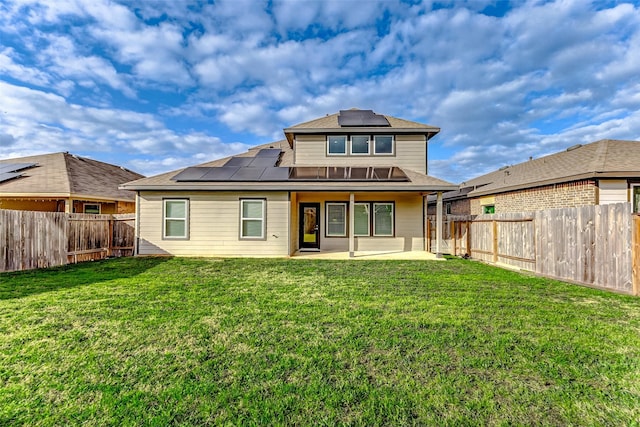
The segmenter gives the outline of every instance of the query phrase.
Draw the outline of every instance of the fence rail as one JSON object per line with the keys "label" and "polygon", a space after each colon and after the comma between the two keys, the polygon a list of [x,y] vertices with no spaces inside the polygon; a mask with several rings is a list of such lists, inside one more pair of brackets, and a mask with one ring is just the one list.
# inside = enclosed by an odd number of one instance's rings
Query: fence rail
{"label": "fence rail", "polygon": [[[630,202],[617,204],[546,210],[533,212],[468,216],[448,216],[444,222],[442,239],[445,253],[464,255],[487,262],[511,266],[530,271],[546,276],[628,293],[639,294],[640,274],[640,220],[637,215],[632,215]],[[430,216],[427,224],[429,248],[435,247],[435,218]]]}
{"label": "fence rail", "polygon": [[134,243],[134,214],[110,215],[78,214],[5,210],[0,210],[0,271],[16,271],[55,266],[110,257],[129,256],[133,255]]}

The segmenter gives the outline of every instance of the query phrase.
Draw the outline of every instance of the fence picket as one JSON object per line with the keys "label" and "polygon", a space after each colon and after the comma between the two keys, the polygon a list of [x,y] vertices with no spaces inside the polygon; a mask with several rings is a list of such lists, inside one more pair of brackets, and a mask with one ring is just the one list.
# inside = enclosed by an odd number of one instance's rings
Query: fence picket
{"label": "fence picket", "polygon": [[[109,254],[113,256],[125,256],[133,254],[134,238],[134,214],[116,215],[67,214],[65,213],[0,210],[0,271],[14,271],[62,265],[73,262],[104,258]],[[113,238],[109,234],[111,221],[119,225],[113,228]],[[111,250],[115,241],[119,243],[116,250]]]}
{"label": "fence picket", "polygon": [[[488,262],[497,262],[532,271],[542,275],[629,293],[639,293],[640,272],[640,221],[632,216],[630,203],[544,210],[528,213],[497,214],[472,216],[447,216],[445,229],[454,231],[452,236],[443,236],[451,241],[446,247],[453,247],[451,242],[469,242],[469,247],[459,253],[469,253],[472,258]],[[429,217],[428,222],[434,221],[434,217]],[[431,234],[429,239],[435,239],[435,235]]]}

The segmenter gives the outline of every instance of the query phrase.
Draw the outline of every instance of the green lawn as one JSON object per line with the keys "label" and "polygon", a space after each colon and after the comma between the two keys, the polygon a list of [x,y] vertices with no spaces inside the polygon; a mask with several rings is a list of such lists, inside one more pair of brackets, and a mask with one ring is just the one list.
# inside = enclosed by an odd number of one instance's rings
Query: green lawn
{"label": "green lawn", "polygon": [[451,259],[446,262],[400,261],[312,261],[300,260],[123,258],[41,271],[0,274],[0,425],[278,425],[514,425],[629,425],[640,420],[640,298],[613,294],[502,270],[471,261]]}

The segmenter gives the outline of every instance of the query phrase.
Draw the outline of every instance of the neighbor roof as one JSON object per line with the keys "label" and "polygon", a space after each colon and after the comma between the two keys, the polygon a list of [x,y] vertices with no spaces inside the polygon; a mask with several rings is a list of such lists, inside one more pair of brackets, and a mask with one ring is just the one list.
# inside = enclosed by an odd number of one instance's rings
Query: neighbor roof
{"label": "neighbor roof", "polygon": [[[289,145],[293,145],[293,138],[295,134],[305,134],[326,133],[331,131],[349,133],[374,133],[387,132],[391,131],[396,134],[426,134],[428,139],[435,135],[440,131],[439,127],[406,120],[386,115],[377,115],[385,118],[388,122],[390,126],[341,126],[339,120],[340,112],[332,114],[283,129]],[[346,111],[354,112],[356,111],[367,112],[371,110],[361,110],[354,108]]]}
{"label": "neighbor roof", "polygon": [[606,139],[584,145],[575,145],[564,151],[518,164],[501,168],[497,170],[462,183],[459,188],[476,188],[468,193],[469,197],[485,195],[584,179],[607,178],[640,177],[640,141],[610,140]]}
{"label": "neighbor roof", "polygon": [[[412,170],[401,169],[410,181],[385,181],[381,182],[361,181],[298,181],[294,180],[278,181],[229,181],[193,182],[177,181],[173,178],[185,170],[186,168],[123,184],[121,188],[131,190],[213,190],[226,191],[255,190],[262,191],[266,190],[289,191],[422,191],[426,192],[435,191],[446,191],[455,189],[456,185]],[[261,149],[278,149],[282,150],[278,167],[293,167],[293,150],[285,140],[279,141],[254,147],[245,153],[235,156],[227,157],[198,165],[195,167],[223,167],[231,158],[254,157]]]}
{"label": "neighbor roof", "polygon": [[102,200],[133,201],[135,195],[129,191],[119,189],[120,184],[144,177],[139,174],[118,166],[63,152],[18,158],[0,160],[0,164],[32,163],[37,165],[21,171],[21,176],[0,183],[0,197],[71,197],[78,198],[83,197]]}

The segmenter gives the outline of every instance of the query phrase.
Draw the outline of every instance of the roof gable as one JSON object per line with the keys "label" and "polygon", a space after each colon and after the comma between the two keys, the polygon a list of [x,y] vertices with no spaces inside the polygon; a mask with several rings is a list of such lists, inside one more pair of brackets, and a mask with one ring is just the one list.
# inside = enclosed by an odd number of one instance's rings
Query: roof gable
{"label": "roof gable", "polygon": [[[295,134],[303,133],[310,134],[335,133],[372,133],[383,132],[423,134],[433,136],[439,132],[440,128],[434,126],[397,118],[392,116],[377,114],[370,110],[353,109],[342,110],[338,113],[328,115],[292,126],[283,130],[288,142],[292,147]],[[364,118],[362,122],[355,122],[351,120],[344,121],[340,114],[346,113],[356,116],[361,116]],[[387,124],[383,124],[382,120],[385,120]]]}

